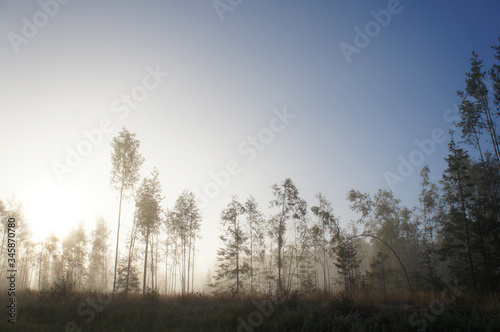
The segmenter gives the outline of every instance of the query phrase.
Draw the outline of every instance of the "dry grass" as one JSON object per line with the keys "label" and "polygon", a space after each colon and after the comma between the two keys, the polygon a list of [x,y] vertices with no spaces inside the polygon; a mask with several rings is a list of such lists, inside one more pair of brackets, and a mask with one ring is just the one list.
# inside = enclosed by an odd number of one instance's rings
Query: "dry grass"
{"label": "dry grass", "polygon": [[[236,331],[240,320],[248,320],[249,315],[258,311],[255,303],[268,303],[273,297],[264,295],[256,296],[207,295],[195,294],[184,296],[144,296],[140,294],[118,295],[88,322],[84,320],[90,316],[82,316],[77,313],[78,306],[89,299],[94,299],[101,295],[89,292],[70,293],[62,297],[58,294],[25,291],[18,294],[18,319],[17,330],[38,331],[63,331],[67,323],[73,321],[84,331],[139,331],[147,327],[147,331]],[[278,305],[273,305],[272,313],[265,317],[257,330],[268,331],[416,331],[419,326],[412,325],[409,318],[442,298],[442,294],[416,293],[412,303],[409,293],[392,291],[386,294],[358,291],[351,295],[343,294],[326,294],[322,292],[292,293]],[[466,326],[470,330],[495,331],[500,329],[500,300],[498,294],[479,296],[464,292],[445,304],[447,308],[430,320],[426,319],[427,331],[453,330],[460,331],[460,326]],[[0,292],[0,303],[6,303],[8,299],[5,292]],[[4,319],[0,324],[1,331],[11,328]]]}

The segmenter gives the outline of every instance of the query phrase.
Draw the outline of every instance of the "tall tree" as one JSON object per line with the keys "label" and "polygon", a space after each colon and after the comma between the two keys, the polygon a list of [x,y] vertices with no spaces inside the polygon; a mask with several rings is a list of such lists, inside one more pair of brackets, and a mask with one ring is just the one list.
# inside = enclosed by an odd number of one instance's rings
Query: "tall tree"
{"label": "tall tree", "polygon": [[247,222],[249,234],[250,266],[250,292],[254,294],[254,284],[255,274],[256,270],[254,265],[255,257],[255,253],[263,246],[264,242],[264,218],[262,212],[259,210],[258,205],[254,197],[250,196],[247,200],[244,205],[244,210],[247,217]]}
{"label": "tall tree", "polygon": [[370,279],[375,283],[376,282],[380,283],[382,286],[384,297],[387,295],[387,280],[388,274],[392,271],[388,271],[386,265],[386,261],[389,257],[389,255],[380,251],[377,251],[370,264],[372,270],[369,274]]}
{"label": "tall tree", "polygon": [[[135,257],[135,243],[137,239],[137,232],[138,228],[137,221],[137,215],[134,214],[134,218],[132,228],[130,232],[129,240],[127,245],[128,253],[127,266],[126,264],[125,274],[121,274],[125,276],[125,285],[122,291],[127,294],[131,288],[129,288],[131,282],[130,277],[134,274],[131,270],[135,268],[133,264],[133,261]],[[137,209],[135,213],[137,214]]]}
{"label": "tall tree", "polygon": [[[445,187],[445,198],[449,205],[449,222],[445,224],[444,230],[447,236],[444,245],[443,252],[454,249],[458,251],[465,246],[467,253],[467,257],[473,289],[477,288],[471,242],[471,233],[468,206],[471,196],[471,192],[467,189],[468,171],[470,164],[470,160],[468,154],[462,149],[456,146],[452,134],[452,138],[449,144],[449,156],[445,159],[449,165],[443,176],[443,183]],[[457,228],[460,223],[463,225],[462,232]],[[463,272],[454,271],[458,273],[464,273]]]}
{"label": "tall tree", "polygon": [[[499,114],[500,108],[499,110],[500,104],[500,44],[496,46],[492,46],[492,49],[496,51],[494,55],[494,56],[498,62],[498,63],[494,64],[490,70],[489,72],[492,83],[492,85],[494,96],[494,102],[497,107],[497,111],[496,116],[500,115]],[[499,38],[499,43],[500,41],[500,36]]]}
{"label": "tall tree", "polygon": [[[470,72],[466,73],[466,88],[464,92],[457,92],[462,99],[462,103],[459,108],[462,119],[459,125],[462,130],[462,134],[466,141],[478,148],[481,155],[481,160],[484,162],[479,142],[479,136],[482,132],[482,129],[486,129],[489,134],[489,140],[492,146],[498,167],[500,167],[500,150],[499,139],[496,127],[496,120],[499,115],[492,112],[489,100],[489,92],[485,80],[486,73],[483,69],[483,61],[479,59],[477,53],[473,52],[470,61],[471,67]],[[496,75],[495,66],[490,73],[495,85]]]}
{"label": "tall tree", "polygon": [[[19,288],[30,287],[30,278],[33,267],[37,266],[35,250],[35,244],[33,240],[33,234],[29,223],[26,219],[22,202],[13,194],[7,201],[3,208],[4,208],[4,215],[8,218],[14,218],[16,222],[16,226],[15,230],[16,234],[16,264],[19,275],[18,284]],[[0,257],[2,261],[2,270],[0,270],[0,287],[7,285],[6,272],[8,270],[7,266],[9,257],[4,253],[8,246],[4,245],[0,251],[4,254]],[[7,223],[3,222],[2,224],[5,236],[5,242],[7,242]]]}
{"label": "tall tree", "polygon": [[419,196],[419,200],[421,207],[421,212],[424,229],[423,237],[424,249],[422,253],[422,259],[421,263],[427,273],[424,278],[432,287],[435,292],[437,289],[438,277],[437,273],[436,246],[436,234],[439,230],[439,217],[442,217],[439,201],[439,190],[437,185],[431,182],[429,178],[430,170],[427,164],[422,170],[420,174],[421,178],[421,192]]}
{"label": "tall tree", "polygon": [[283,268],[283,251],[285,244],[285,235],[287,227],[287,222],[293,219],[299,219],[305,217],[307,207],[305,201],[300,198],[298,190],[291,179],[287,178],[281,185],[275,184],[272,187],[274,199],[270,203],[270,208],[275,207],[279,210],[272,219],[275,222],[277,235],[277,254],[278,276],[278,290],[281,294],[285,290],[282,278]]}
{"label": "tall tree", "polygon": [[162,191],[159,179],[159,171],[155,168],[152,173],[150,179],[145,178],[140,186],[136,195],[136,216],[138,227],[143,236],[145,244],[144,273],[143,271],[143,295],[146,291],[147,272],[148,250],[151,236],[159,231],[161,223],[161,212],[162,214],[161,202],[163,198],[161,195]]}
{"label": "tall tree", "polygon": [[91,238],[91,245],[89,261],[89,273],[88,284],[89,288],[101,291],[106,291],[107,287],[106,280],[106,261],[108,250],[108,239],[110,231],[104,218],[98,217],[96,221],[95,229],[92,231]]}
{"label": "tall tree", "polygon": [[45,239],[42,239],[39,243],[40,248],[38,264],[38,290],[46,289],[48,285],[48,275],[49,269],[47,268],[48,262],[48,256],[46,250],[45,243]]}
{"label": "tall tree", "polygon": [[190,282],[193,283],[194,273],[193,275],[196,247],[195,249],[196,239],[200,237],[201,214],[197,205],[195,195],[191,192],[187,191],[183,191],[176,201],[173,210],[168,211],[166,225],[169,232],[174,238],[170,240],[170,244],[174,246],[175,259],[179,269],[180,275],[181,291],[183,295],[189,292]]}
{"label": "tall tree", "polygon": [[[374,244],[374,250],[388,253],[388,247],[392,248],[402,260],[404,265],[416,268],[419,256],[418,249],[418,221],[411,222],[412,211],[401,205],[400,199],[395,198],[392,191],[380,190],[371,198],[369,194],[362,194],[356,191],[351,190],[347,198],[351,201],[351,210],[361,213],[361,218],[356,222],[364,224],[364,229],[363,234],[374,235],[386,243],[377,240]],[[390,255],[387,266],[391,270],[400,272],[394,279],[395,284],[400,284],[406,278],[395,255]]]}
{"label": "tall tree", "polygon": [[126,294],[130,292],[140,292],[140,285],[139,272],[133,260],[130,264],[126,258],[121,258],[119,262],[118,269],[118,273],[116,286],[116,290]]}
{"label": "tall tree", "polygon": [[329,256],[330,247],[335,238],[334,236],[338,234],[340,230],[338,223],[338,219],[334,216],[331,204],[320,192],[315,196],[318,200],[318,205],[311,207],[311,211],[316,218],[316,222],[312,225],[311,230],[312,243],[316,252],[315,259],[321,265],[323,276],[323,288],[325,292],[330,291],[330,273],[328,256]]}
{"label": "tall tree", "polygon": [[227,289],[232,293],[239,294],[242,286],[242,275],[247,273],[249,269],[248,265],[244,263],[242,258],[250,253],[248,246],[248,237],[245,233],[240,217],[245,211],[244,207],[241,203],[237,201],[237,197],[233,196],[232,200],[228,205],[221,213],[221,225],[225,234],[220,235],[223,245],[217,252],[219,264],[216,273],[216,284],[220,290]]}
{"label": "tall tree", "polygon": [[117,228],[117,234],[113,284],[113,293],[115,292],[117,267],[119,254],[119,241],[121,218],[122,202],[124,197],[133,190],[134,186],[139,180],[139,170],[143,163],[144,159],[138,151],[140,146],[140,141],[136,139],[136,134],[131,134],[124,126],[121,132],[119,132],[118,136],[113,138],[111,145],[113,149],[112,156],[111,187],[119,192],[119,208]]}
{"label": "tall tree", "polygon": [[361,261],[357,258],[357,252],[353,240],[349,239],[349,236],[341,235],[337,244],[335,248],[335,253],[337,258],[335,265],[343,281],[345,290],[352,293],[354,290],[360,279],[360,265]]}
{"label": "tall tree", "polygon": [[61,257],[60,245],[60,241],[54,233],[51,233],[46,240],[45,245],[45,250],[46,250],[50,260],[50,284],[53,284],[56,280],[60,280],[63,276],[63,263]]}
{"label": "tall tree", "polygon": [[86,269],[88,256],[88,238],[85,230],[85,226],[83,222],[80,222],[78,226],[70,232],[63,242],[63,253],[65,264],[66,279],[72,284],[79,289],[81,289],[85,279],[87,278],[88,274]]}

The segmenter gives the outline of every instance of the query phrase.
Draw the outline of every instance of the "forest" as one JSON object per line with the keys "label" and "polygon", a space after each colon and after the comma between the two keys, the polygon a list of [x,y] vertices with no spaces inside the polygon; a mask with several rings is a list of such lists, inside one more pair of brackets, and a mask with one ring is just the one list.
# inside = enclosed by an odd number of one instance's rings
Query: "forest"
{"label": "forest", "polygon": [[[405,206],[390,190],[382,189],[372,194],[353,189],[346,195],[352,211],[359,217],[343,229],[332,202],[319,192],[314,202],[305,202],[291,177],[271,185],[273,200],[258,203],[258,197],[232,197],[220,214],[220,245],[213,273],[204,280],[195,280],[203,217],[194,194],[186,189],[176,200],[172,209],[165,209],[158,169],[154,168],[149,177],[141,179],[139,174],[144,161],[141,151],[140,133],[132,133],[124,127],[110,143],[112,171],[110,182],[118,197],[116,208],[117,220],[97,219],[93,230],[88,231],[81,224],[62,240],[53,235],[36,242],[23,213],[22,202],[13,199],[0,202],[0,214],[4,221],[14,218],[16,222],[17,306],[17,328],[36,331],[53,331],[53,327],[68,331],[91,330],[107,331],[136,329],[147,323],[154,331],[169,326],[171,330],[348,331],[441,330],[496,331],[500,328],[500,137],[497,126],[500,109],[500,46],[493,46],[496,64],[485,69],[479,55],[473,51],[463,90],[458,91],[460,119],[450,134],[445,168],[438,183],[431,182],[431,170],[427,165],[420,170],[420,189],[417,206]],[[4,222],[2,232],[0,283],[3,301],[9,287],[8,270],[8,223]],[[122,228],[122,205],[126,198],[133,199],[135,206],[132,228]],[[264,204],[268,204],[271,214],[263,213]]]}

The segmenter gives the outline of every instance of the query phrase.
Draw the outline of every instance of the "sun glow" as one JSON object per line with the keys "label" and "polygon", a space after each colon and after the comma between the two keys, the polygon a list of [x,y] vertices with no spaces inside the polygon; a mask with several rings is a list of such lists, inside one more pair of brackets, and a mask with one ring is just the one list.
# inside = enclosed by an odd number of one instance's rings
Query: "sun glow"
{"label": "sun glow", "polygon": [[59,185],[48,185],[36,189],[27,194],[28,206],[27,220],[36,238],[43,238],[47,236],[52,232],[61,240],[74,228],[82,221],[88,220],[88,214],[85,202],[79,194],[67,187]]}

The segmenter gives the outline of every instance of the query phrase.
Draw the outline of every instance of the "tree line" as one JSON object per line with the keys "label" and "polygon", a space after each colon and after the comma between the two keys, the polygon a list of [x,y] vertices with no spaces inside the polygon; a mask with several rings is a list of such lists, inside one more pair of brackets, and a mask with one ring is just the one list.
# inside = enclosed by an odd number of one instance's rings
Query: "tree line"
{"label": "tree line", "polygon": [[[8,207],[0,200],[0,216],[6,220],[10,217],[16,218],[16,238],[20,281],[17,283],[20,289],[29,288],[43,290],[64,287],[77,290],[87,289],[113,293],[120,292],[159,292],[160,283],[158,276],[163,271],[162,280],[165,293],[180,293],[185,294],[193,292],[196,255],[196,240],[200,238],[201,215],[194,194],[188,191],[181,192],[172,210],[162,208],[163,198],[158,169],[154,168],[150,176],[140,180],[140,170],[144,160],[139,151],[140,143],[135,134],[130,132],[124,127],[111,142],[112,151],[111,156],[112,168],[110,181],[112,188],[117,191],[119,200],[118,205],[114,262],[110,259],[111,230],[102,216],[96,219],[94,229],[88,233],[82,222],[63,239],[51,234],[45,239],[35,241],[23,212],[22,204],[13,198],[8,203]],[[120,237],[123,203],[131,198],[136,202],[132,226],[126,235],[125,244],[125,252],[120,252]],[[7,234],[6,224],[2,223],[3,231],[0,264],[3,268],[1,276],[5,275],[7,259],[4,253]],[[5,288],[7,284],[4,277],[0,283],[0,287]],[[165,270],[160,268],[161,262],[165,262]]]}
{"label": "tree line", "polygon": [[[473,52],[470,61],[470,71],[466,73],[465,90],[456,92],[461,101],[458,107],[460,119],[456,124],[456,131],[451,131],[448,155],[445,159],[447,165],[438,184],[430,181],[430,169],[426,165],[421,171],[421,191],[418,197],[419,204],[410,208],[406,207],[389,190],[380,190],[374,195],[353,190],[348,193],[349,207],[361,217],[351,224],[351,231],[339,228],[339,219],[334,215],[331,203],[320,193],[316,196],[317,202],[309,210],[292,180],[288,179],[272,187],[274,199],[268,203],[276,212],[264,220],[252,196],[243,204],[235,196],[221,213],[222,239],[223,246],[218,250],[218,267],[211,284],[215,292],[281,292],[321,290],[328,292],[335,288],[350,291],[360,288],[386,293],[391,288],[413,288],[428,292],[442,290],[448,282],[455,281],[461,286],[477,292],[498,291],[500,283],[500,150],[497,123],[500,112],[500,66],[497,61],[487,72],[477,53]],[[500,46],[493,46],[495,60],[500,61]]]}
{"label": "tree line", "polygon": [[[340,290],[351,292],[357,289],[381,292],[406,289],[412,286],[416,290],[434,292],[441,290],[451,281],[476,292],[498,291],[500,283],[500,140],[497,123],[500,112],[500,46],[494,46],[496,63],[487,71],[475,51],[470,60],[470,69],[465,76],[465,89],[458,92],[460,118],[450,136],[446,166],[438,183],[430,181],[430,168],[426,165],[420,172],[421,186],[417,205],[408,208],[390,191],[381,189],[374,194],[351,190],[347,196],[352,211],[360,217],[343,229],[331,202],[320,192],[310,208],[291,178],[271,186],[273,197],[269,204],[270,214],[264,214],[253,195],[241,201],[235,195],[220,213],[221,231],[216,270],[207,280],[210,291],[217,293],[247,294],[304,291],[322,291],[328,293]],[[81,223],[64,239],[58,239],[54,234],[36,242],[18,200],[0,201],[0,215],[3,221],[13,216],[17,220],[16,235],[18,258],[18,288],[46,290],[59,285],[70,285],[74,288],[116,292],[161,292],[167,294],[186,294],[194,292],[197,247],[202,219],[195,195],[189,191],[182,192],[171,209],[164,208],[159,172],[156,168],[142,180],[139,174],[144,161],[136,135],[123,128],[111,142],[112,169],[110,183],[118,195],[116,241],[112,256],[111,228],[103,218],[97,217],[93,230],[88,232]],[[121,239],[123,203],[133,199],[135,206],[132,226]],[[0,249],[0,287],[6,288],[6,223],[2,223],[2,245]]]}

